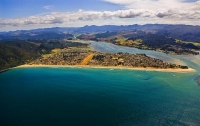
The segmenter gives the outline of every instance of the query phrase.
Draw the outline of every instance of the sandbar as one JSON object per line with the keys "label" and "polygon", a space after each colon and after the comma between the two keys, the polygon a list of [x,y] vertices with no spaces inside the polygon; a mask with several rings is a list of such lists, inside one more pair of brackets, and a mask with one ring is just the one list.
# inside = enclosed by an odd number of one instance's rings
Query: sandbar
{"label": "sandbar", "polygon": [[97,66],[81,65],[21,65],[14,68],[20,68],[35,67],[51,67],[53,68],[58,67],[62,67],[77,68],[96,68],[111,69],[119,69],[134,70],[150,71],[166,72],[172,72],[183,73],[187,73],[196,72],[196,70],[191,68],[186,69],[182,69],[178,68],[178,69],[169,68],[165,69],[157,68],[146,67],[148,68],[138,67],[133,67],[117,66]]}

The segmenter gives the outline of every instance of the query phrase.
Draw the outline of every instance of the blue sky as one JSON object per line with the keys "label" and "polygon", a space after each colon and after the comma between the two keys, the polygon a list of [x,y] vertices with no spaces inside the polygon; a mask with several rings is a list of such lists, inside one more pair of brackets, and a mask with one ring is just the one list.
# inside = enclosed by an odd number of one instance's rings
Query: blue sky
{"label": "blue sky", "polygon": [[78,27],[86,25],[102,25],[111,24],[120,25],[139,24],[154,23],[181,24],[200,25],[200,0],[0,0],[0,31],[5,31],[23,29],[28,29],[48,27]]}
{"label": "blue sky", "polygon": [[[106,2],[98,0],[55,0],[1,0],[0,3],[0,18],[16,18],[30,16],[35,15],[46,14],[52,12],[61,12],[74,11],[78,11],[79,9],[88,10],[96,10],[100,11],[107,10],[117,10],[122,9],[119,5]],[[49,5],[49,9],[45,9],[44,7]]]}

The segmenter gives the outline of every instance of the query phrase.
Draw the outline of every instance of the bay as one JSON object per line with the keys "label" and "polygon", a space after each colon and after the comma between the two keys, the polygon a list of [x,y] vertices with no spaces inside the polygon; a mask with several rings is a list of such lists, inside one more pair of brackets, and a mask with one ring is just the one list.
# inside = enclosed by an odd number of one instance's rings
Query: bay
{"label": "bay", "polygon": [[[164,125],[196,125],[200,124],[200,89],[194,79],[199,73],[199,56],[178,56],[168,55],[154,51],[141,51],[153,57],[161,57],[167,61],[176,62],[180,62],[198,70],[194,73],[173,73],[146,71],[107,69],[83,68],[58,68],[54,67],[28,68],[16,68],[0,74],[0,120],[1,126],[21,126],[50,125],[48,126],[59,125],[88,126],[122,126],[143,125],[147,126]],[[133,53],[140,52],[141,50],[131,48],[112,45],[105,43],[96,43],[91,46],[96,50],[104,52],[131,52]]]}

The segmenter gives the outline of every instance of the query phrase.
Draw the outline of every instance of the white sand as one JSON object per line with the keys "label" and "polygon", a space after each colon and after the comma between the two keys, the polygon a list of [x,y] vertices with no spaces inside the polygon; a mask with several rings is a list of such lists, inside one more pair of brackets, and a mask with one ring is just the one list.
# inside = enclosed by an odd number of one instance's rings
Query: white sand
{"label": "white sand", "polygon": [[72,67],[81,68],[102,68],[106,69],[104,68],[109,69],[121,69],[136,70],[151,71],[167,72],[173,72],[182,73],[186,73],[195,72],[196,70],[191,68],[187,69],[172,69],[170,68],[166,69],[154,68],[146,67],[148,68],[136,67],[135,68],[133,67],[116,66],[107,66],[109,67],[103,66],[96,66],[80,65],[22,65],[15,68],[17,68],[35,67],[70,67],[74,68]]}

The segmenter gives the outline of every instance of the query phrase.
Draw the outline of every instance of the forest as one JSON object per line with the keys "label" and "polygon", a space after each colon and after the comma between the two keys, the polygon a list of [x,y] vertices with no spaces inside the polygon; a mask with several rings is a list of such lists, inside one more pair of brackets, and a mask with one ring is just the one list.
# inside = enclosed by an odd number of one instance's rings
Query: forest
{"label": "forest", "polygon": [[74,42],[55,41],[44,40],[39,42],[38,41],[30,40],[29,41],[25,40],[18,40],[14,39],[16,40],[2,41],[0,43],[0,71],[3,70],[10,68],[27,63],[38,58],[39,57],[44,54],[50,53],[52,49],[59,48],[77,47],[80,46],[87,46],[87,44],[85,44]]}

